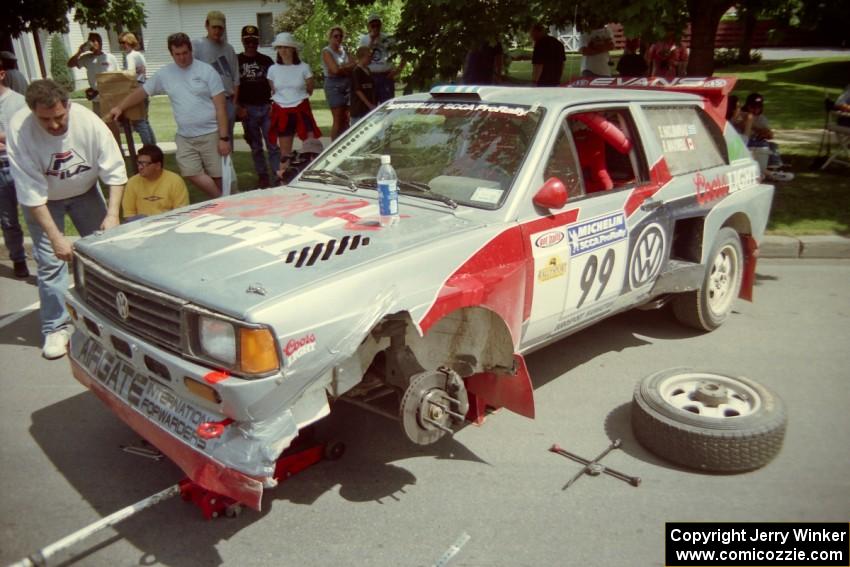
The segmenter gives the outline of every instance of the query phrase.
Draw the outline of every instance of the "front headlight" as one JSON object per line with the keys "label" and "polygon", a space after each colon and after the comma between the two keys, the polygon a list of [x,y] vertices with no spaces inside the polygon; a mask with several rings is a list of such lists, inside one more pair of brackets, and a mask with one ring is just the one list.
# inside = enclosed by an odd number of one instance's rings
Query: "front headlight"
{"label": "front headlight", "polygon": [[198,314],[197,321],[198,336],[197,347],[198,353],[203,358],[213,361],[234,372],[252,375],[260,375],[279,370],[280,364],[277,346],[277,342],[270,328],[264,327],[251,328],[215,317]]}
{"label": "front headlight", "polygon": [[236,362],[236,333],[233,325],[220,319],[203,316],[199,316],[199,343],[203,354],[207,356],[230,366],[234,366]]}

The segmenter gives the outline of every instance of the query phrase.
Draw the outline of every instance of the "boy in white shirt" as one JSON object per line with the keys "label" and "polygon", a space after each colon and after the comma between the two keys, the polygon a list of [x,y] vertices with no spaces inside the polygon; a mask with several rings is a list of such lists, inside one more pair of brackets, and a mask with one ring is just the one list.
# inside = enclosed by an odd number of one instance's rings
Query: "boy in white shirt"
{"label": "boy in white shirt", "polygon": [[[17,193],[33,242],[33,254],[37,264],[42,332],[45,336],[43,355],[50,360],[65,355],[70,332],[66,329],[69,319],[64,302],[64,295],[68,287],[68,263],[73,257],[72,245],[64,234],[66,212],[82,237],[99,229],[105,230],[118,225],[122,192],[128,179],[121,152],[109,129],[101,119],[85,107],[69,102],[67,92],[53,80],[37,80],[28,87],[26,97],[27,108],[18,111],[12,119],[7,132],[7,149]],[[107,207],[98,186],[98,179],[109,187],[109,202]]]}

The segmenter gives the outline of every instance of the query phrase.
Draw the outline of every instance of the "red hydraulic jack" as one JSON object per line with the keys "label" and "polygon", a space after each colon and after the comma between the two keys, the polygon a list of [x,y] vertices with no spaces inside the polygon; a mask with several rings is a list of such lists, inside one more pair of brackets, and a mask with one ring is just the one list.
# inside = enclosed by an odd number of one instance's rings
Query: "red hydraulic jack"
{"label": "red hydraulic jack", "polygon": [[[300,448],[297,444],[289,449],[277,460],[275,469],[274,478],[280,482],[284,481],[293,475],[306,469],[324,459],[333,460],[339,459],[345,451],[345,445],[340,442],[330,442],[328,443],[313,443],[305,448]],[[185,501],[194,503],[201,511],[204,518],[208,520],[222,516],[235,517],[241,513],[243,505],[233,499],[205,489],[186,477],[178,483],[181,497]]]}

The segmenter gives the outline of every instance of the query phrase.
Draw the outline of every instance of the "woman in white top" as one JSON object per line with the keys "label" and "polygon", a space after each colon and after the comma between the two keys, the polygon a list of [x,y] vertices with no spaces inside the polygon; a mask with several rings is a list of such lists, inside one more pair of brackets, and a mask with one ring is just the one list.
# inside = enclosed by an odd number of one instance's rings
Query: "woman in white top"
{"label": "woman in white top", "polygon": [[356,63],[351,61],[342,43],[345,34],[341,27],[335,26],[330,29],[328,36],[328,45],[324,47],[321,53],[324,76],[324,88],[327,100],[333,119],[330,136],[332,140],[336,138],[350,126],[349,112],[349,102],[351,87],[350,74]]}
{"label": "woman in white top", "polygon": [[309,65],[300,61],[298,54],[299,44],[289,32],[283,32],[276,35],[273,45],[277,53],[277,63],[269,68],[267,75],[272,91],[272,100],[271,125],[269,133],[270,142],[276,137],[281,151],[281,165],[277,175],[283,178],[292,156],[293,137],[297,134],[302,141],[320,138],[322,134],[312,113],[309,100],[314,88],[314,79]]}
{"label": "woman in white top", "polygon": [[[144,55],[138,51],[139,43],[135,35],[130,32],[125,32],[119,36],[119,44],[121,48],[125,53],[125,60],[124,69],[131,71],[135,74],[139,87],[146,82],[146,61]],[[150,98],[145,96],[145,116],[139,120],[131,121],[133,127],[140,137],[143,145],[156,145],[156,141],[154,133],[147,119]]]}

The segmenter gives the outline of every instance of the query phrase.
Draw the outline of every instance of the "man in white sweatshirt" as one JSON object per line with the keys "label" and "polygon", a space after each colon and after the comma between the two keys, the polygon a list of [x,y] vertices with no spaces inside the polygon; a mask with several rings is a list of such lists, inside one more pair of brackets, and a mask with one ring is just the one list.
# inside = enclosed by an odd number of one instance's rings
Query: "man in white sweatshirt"
{"label": "man in white sweatshirt", "polygon": [[[67,92],[53,80],[37,80],[30,84],[26,93],[27,107],[14,115],[7,131],[7,149],[18,198],[33,241],[33,253],[37,266],[42,332],[46,338],[42,354],[48,359],[61,358],[66,352],[70,333],[67,328],[69,317],[64,304],[64,294],[68,287],[68,263],[72,258],[72,244],[64,235],[66,212],[81,236],[86,236],[99,229],[105,230],[118,225],[122,193],[127,180],[126,170],[120,149],[106,124],[91,111],[81,105],[69,103]],[[108,208],[98,185],[98,179],[109,187]]]}

